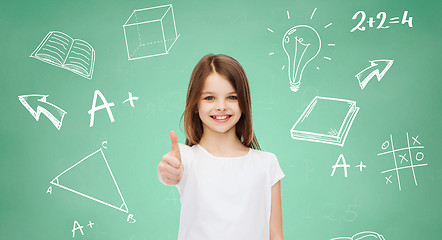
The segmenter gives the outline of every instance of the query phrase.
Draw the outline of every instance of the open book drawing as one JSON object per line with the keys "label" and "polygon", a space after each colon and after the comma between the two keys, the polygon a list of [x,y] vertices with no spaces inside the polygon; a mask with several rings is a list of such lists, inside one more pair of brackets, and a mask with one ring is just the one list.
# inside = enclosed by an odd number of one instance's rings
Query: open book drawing
{"label": "open book drawing", "polygon": [[291,129],[291,135],[294,139],[310,141],[343,146],[350,128],[360,108],[356,106],[356,102],[347,100],[333,98],[321,97],[316,96],[310,103],[298,120]]}
{"label": "open book drawing", "polygon": [[92,79],[95,59],[95,52],[91,45],[85,41],[78,39],[74,39],[64,33],[57,31],[50,31],[30,56],[58,67],[66,69],[88,79]]}

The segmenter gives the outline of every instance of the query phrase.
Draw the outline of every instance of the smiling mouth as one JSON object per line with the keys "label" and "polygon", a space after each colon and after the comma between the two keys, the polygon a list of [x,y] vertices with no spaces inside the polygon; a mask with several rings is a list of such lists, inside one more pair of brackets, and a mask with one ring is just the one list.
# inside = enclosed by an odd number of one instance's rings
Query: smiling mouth
{"label": "smiling mouth", "polygon": [[209,116],[212,118],[218,120],[224,120],[229,118],[233,115],[220,115],[218,116]]}

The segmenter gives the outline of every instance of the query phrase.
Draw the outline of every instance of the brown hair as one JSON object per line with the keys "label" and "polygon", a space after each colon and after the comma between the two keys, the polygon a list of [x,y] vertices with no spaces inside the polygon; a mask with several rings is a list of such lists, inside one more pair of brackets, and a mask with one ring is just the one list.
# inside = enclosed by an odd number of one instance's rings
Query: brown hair
{"label": "brown hair", "polygon": [[202,88],[207,77],[214,72],[226,78],[233,86],[237,94],[239,104],[242,114],[236,125],[236,135],[243,145],[255,149],[260,149],[258,142],[253,130],[252,121],[251,101],[248,80],[244,70],[238,61],[233,58],[226,55],[218,55],[208,54],[199,61],[193,71],[190,80],[187,93],[185,110],[181,118],[184,119],[184,126],[186,134],[186,145],[190,146],[198,144],[203,134],[203,126],[197,110],[197,105],[201,96]]}

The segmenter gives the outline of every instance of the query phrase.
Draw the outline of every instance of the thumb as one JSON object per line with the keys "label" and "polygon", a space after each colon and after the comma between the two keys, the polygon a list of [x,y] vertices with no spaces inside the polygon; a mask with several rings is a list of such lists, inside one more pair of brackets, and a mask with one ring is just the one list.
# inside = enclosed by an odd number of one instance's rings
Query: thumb
{"label": "thumb", "polygon": [[177,137],[176,133],[173,131],[170,132],[171,147],[171,151],[172,155],[176,157],[181,161],[180,153],[178,144]]}

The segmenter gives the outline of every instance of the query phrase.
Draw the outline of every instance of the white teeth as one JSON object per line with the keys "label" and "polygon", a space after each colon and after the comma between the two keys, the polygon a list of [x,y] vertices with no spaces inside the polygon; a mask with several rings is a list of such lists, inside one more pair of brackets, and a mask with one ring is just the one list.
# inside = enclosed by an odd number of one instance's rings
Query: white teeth
{"label": "white teeth", "polygon": [[228,118],[228,116],[224,115],[226,116],[215,116],[214,115],[215,119],[222,120]]}

